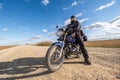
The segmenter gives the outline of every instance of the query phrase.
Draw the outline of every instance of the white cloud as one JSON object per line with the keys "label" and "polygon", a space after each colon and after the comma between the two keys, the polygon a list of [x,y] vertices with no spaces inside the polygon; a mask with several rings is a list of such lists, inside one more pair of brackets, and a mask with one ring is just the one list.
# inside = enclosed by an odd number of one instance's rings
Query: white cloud
{"label": "white cloud", "polygon": [[8,28],[3,28],[2,30],[4,31],[8,31]]}
{"label": "white cloud", "polygon": [[68,19],[64,21],[64,25],[66,25],[70,24],[70,21],[72,20]]}
{"label": "white cloud", "polygon": [[109,22],[97,22],[90,25],[85,26],[86,29],[89,30],[93,30],[99,28],[103,28],[107,30],[109,30],[116,29],[116,28],[120,27],[120,16],[119,16],[115,18]]}
{"label": "white cloud", "polygon": [[50,31],[49,36],[55,36],[56,34],[56,32],[54,31],[52,32],[51,33]]}
{"label": "white cloud", "polygon": [[48,0],[42,0],[42,3],[46,6],[51,2]]}
{"label": "white cloud", "polygon": [[44,36],[40,35],[34,35],[28,39],[19,41],[11,41],[11,44],[14,45],[19,45],[30,44],[34,44],[41,41],[43,38],[44,40]]}
{"label": "white cloud", "polygon": [[85,26],[85,29],[90,30],[94,30],[94,29],[103,27],[109,23],[103,22],[97,22],[95,23],[94,23],[90,25]]}
{"label": "white cloud", "polygon": [[109,3],[101,6],[96,9],[95,11],[97,11],[102,10],[111,6],[115,4],[117,2],[115,0],[111,0],[113,1]]}
{"label": "white cloud", "polygon": [[94,32],[90,35],[88,34],[89,39],[115,39],[120,38],[120,16],[119,16],[115,18],[109,22],[97,22],[90,25],[85,26],[85,30],[88,30]]}
{"label": "white cloud", "polygon": [[75,0],[71,5],[71,7],[78,5],[78,4]]}
{"label": "white cloud", "polygon": [[[120,24],[119,21],[120,23],[120,16],[117,17],[110,21],[110,23],[116,23]],[[120,27],[120,26],[119,25],[119,27]]]}
{"label": "white cloud", "polygon": [[45,32],[49,31],[46,29],[41,30],[44,32]]}
{"label": "white cloud", "polygon": [[79,13],[75,15],[77,18],[83,15],[82,13]]}
{"label": "white cloud", "polygon": [[[120,39],[120,32],[108,32],[104,33],[95,35],[89,35],[88,38],[90,40],[101,40],[114,39]],[[120,29],[119,28],[119,30],[120,30]]]}
{"label": "white cloud", "polygon": [[33,35],[32,38],[32,40],[41,39],[44,37],[40,35]]}
{"label": "white cloud", "polygon": [[89,18],[82,18],[84,19],[77,20],[81,23],[82,23],[89,20],[87,19]]}
{"label": "white cloud", "polygon": [[67,10],[72,8],[73,7],[78,5],[79,4],[84,2],[84,0],[78,0],[80,1],[76,1],[72,2],[70,6],[68,7],[63,8],[63,10]]}

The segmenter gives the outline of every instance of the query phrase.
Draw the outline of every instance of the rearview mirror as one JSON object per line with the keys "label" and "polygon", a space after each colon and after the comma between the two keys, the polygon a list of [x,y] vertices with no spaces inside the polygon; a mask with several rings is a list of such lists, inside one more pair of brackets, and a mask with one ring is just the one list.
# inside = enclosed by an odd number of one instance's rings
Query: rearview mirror
{"label": "rearview mirror", "polygon": [[57,28],[59,28],[58,24],[56,27]]}

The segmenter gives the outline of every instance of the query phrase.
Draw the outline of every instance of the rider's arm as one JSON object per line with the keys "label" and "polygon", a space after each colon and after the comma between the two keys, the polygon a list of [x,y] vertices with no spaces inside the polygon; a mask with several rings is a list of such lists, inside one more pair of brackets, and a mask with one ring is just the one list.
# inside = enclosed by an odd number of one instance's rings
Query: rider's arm
{"label": "rider's arm", "polygon": [[78,22],[80,21],[76,21],[75,26],[75,30],[80,31],[81,27],[80,23]]}
{"label": "rider's arm", "polygon": [[69,23],[66,28],[65,33],[68,33],[68,31],[71,26]]}

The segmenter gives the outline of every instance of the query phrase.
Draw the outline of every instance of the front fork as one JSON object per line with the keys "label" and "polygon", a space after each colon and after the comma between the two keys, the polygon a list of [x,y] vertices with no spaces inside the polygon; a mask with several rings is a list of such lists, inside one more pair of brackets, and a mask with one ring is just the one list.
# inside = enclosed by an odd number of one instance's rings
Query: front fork
{"label": "front fork", "polygon": [[61,46],[60,54],[58,58],[59,60],[62,56],[63,51],[64,47],[64,43],[62,47]]}
{"label": "front fork", "polygon": [[67,34],[65,34],[62,47],[61,47],[59,59],[62,57],[63,50],[65,45],[65,42]]}

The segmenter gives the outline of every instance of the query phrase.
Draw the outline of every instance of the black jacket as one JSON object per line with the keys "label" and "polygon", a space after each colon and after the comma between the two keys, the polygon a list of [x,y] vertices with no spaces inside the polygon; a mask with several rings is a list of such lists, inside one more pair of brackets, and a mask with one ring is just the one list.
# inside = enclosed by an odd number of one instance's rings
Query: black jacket
{"label": "black jacket", "polygon": [[68,31],[71,30],[71,32],[80,31],[81,26],[80,25],[79,21],[71,21],[71,24],[68,25],[66,29],[66,32],[70,32]]}

